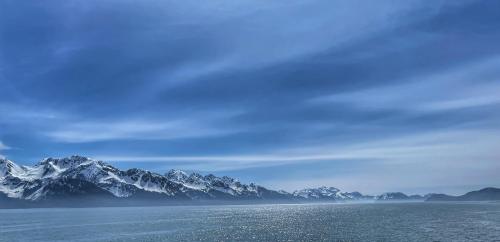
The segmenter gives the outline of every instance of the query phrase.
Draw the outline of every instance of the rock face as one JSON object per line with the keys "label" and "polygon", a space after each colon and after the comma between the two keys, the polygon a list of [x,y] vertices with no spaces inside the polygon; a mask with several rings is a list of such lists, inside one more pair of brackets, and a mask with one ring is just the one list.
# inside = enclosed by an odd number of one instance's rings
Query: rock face
{"label": "rock face", "polygon": [[489,187],[490,188],[485,188],[480,190],[474,191],[472,191],[460,196],[452,196],[444,194],[432,194],[425,200],[428,201],[489,201],[500,200],[500,190],[499,188],[495,188]]}

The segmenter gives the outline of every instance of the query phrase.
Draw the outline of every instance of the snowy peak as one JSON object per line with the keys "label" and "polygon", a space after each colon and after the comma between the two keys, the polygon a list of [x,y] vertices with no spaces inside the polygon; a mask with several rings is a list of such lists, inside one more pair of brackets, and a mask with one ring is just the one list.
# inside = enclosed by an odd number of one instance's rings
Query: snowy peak
{"label": "snowy peak", "polygon": [[334,187],[330,187],[322,186],[323,187],[315,188],[310,188],[299,190],[294,192],[293,195],[297,197],[308,198],[320,199],[327,198],[339,198],[340,192],[340,190]]}
{"label": "snowy peak", "polygon": [[94,160],[90,158],[81,156],[73,155],[74,156],[63,158],[46,158],[42,160],[39,164],[41,165],[45,165],[50,164],[59,168],[64,169],[78,166],[83,164],[90,163],[99,163],[99,161]]}
{"label": "snowy peak", "polygon": [[372,199],[373,197],[364,195],[358,192],[343,192],[339,189],[334,187],[327,187],[323,186],[318,188],[311,188],[295,191],[293,194],[294,197],[305,199],[329,200],[343,201],[358,200],[363,200]]}
{"label": "snowy peak", "polygon": [[9,160],[0,158],[0,177],[3,177],[7,175],[11,171],[12,167],[11,162]]}
{"label": "snowy peak", "polygon": [[375,197],[376,200],[384,201],[389,200],[409,200],[411,199],[416,200],[421,199],[421,196],[414,195],[410,196],[400,192],[387,192],[389,193],[384,193],[380,195]]}
{"label": "snowy peak", "polygon": [[164,175],[170,180],[178,182],[185,182],[188,178],[189,177],[187,173],[183,171],[174,169],[172,169]]}
{"label": "snowy peak", "polygon": [[[189,174],[180,170],[171,170],[166,173],[165,177],[174,182],[181,184],[185,187],[197,191],[201,191],[212,197],[246,197],[261,198],[262,194],[258,192],[260,187],[253,184],[246,185],[241,183],[236,179],[226,176],[220,177],[210,174],[204,176],[198,173],[193,173]],[[276,194],[280,194],[277,191]]]}
{"label": "snowy peak", "polygon": [[21,166],[19,166],[13,162],[9,160],[5,159],[0,159],[0,177],[13,176],[17,177],[25,173],[25,168]]}

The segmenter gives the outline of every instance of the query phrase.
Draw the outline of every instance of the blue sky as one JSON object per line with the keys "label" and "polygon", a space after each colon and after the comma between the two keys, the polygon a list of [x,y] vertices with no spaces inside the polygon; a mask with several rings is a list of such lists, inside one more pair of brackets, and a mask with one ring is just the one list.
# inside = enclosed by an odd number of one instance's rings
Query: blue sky
{"label": "blue sky", "polygon": [[32,164],[45,157],[59,157],[78,154],[105,160],[121,168],[138,167],[162,173],[172,168],[234,176],[274,188],[287,190],[324,185],[373,194],[386,191],[459,193],[486,186],[500,186],[500,151],[500,2],[495,1],[223,1],[3,1],[0,5],[0,154],[21,164]]}

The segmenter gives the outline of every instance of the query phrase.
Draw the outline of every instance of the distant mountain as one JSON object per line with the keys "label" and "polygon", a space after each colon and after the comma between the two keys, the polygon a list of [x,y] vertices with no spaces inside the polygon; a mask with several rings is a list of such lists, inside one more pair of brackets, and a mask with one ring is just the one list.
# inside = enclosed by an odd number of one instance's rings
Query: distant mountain
{"label": "distant mountain", "polygon": [[425,200],[427,195],[424,196],[415,194],[416,195],[412,195],[408,196],[410,198],[408,199],[417,200]]}
{"label": "distant mountain", "polygon": [[323,186],[318,188],[311,188],[299,190],[294,192],[293,196],[300,199],[319,200],[329,200],[342,201],[363,200],[372,199],[372,196],[365,196],[358,192],[342,192],[338,189],[333,187],[327,187]]}
{"label": "distant mountain", "polygon": [[377,196],[369,196],[356,192],[346,192],[334,187],[307,188],[290,193],[283,191],[275,191],[253,183],[244,184],[233,178],[225,176],[219,177],[211,174],[204,176],[197,173],[188,173],[178,170],[171,170],[163,175],[140,169],[120,170],[104,162],[80,156],[73,156],[65,158],[48,158],[44,159],[34,166],[22,166],[6,159],[0,159],[0,207],[7,208],[13,207],[80,206],[117,206],[180,204],[204,202],[222,203],[271,201],[290,202],[302,202],[325,201],[339,202],[356,201],[388,201],[411,200],[446,201],[500,200],[500,189],[490,188],[468,193],[462,196],[455,197],[442,194],[435,194],[423,196],[417,195],[409,196],[400,192],[385,193]]}
{"label": "distant mountain", "polygon": [[376,196],[375,200],[406,200],[410,198],[405,194],[400,192],[388,192],[390,193],[386,193]]}
{"label": "distant mountain", "polygon": [[499,188],[495,188],[489,187],[490,188],[485,188],[480,190],[474,191],[472,191],[460,196],[452,196],[444,194],[432,194],[425,200],[428,201],[485,201],[500,200],[500,190]]}
{"label": "distant mountain", "polygon": [[424,196],[418,195],[409,195],[409,196],[403,193],[399,192],[387,192],[389,193],[384,193],[375,197],[375,200],[380,201],[387,201],[406,200],[421,200],[423,201],[425,199]]}

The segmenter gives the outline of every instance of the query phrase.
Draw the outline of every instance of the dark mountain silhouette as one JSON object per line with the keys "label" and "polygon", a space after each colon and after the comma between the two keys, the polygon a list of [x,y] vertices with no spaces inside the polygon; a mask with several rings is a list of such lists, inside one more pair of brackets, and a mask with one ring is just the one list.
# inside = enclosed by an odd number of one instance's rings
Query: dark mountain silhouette
{"label": "dark mountain silhouette", "polygon": [[500,189],[498,188],[489,187],[480,190],[474,191],[472,191],[460,196],[452,196],[444,194],[432,194],[425,200],[428,201],[487,201],[500,200]]}

